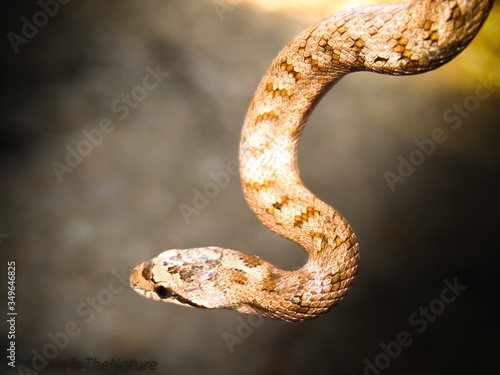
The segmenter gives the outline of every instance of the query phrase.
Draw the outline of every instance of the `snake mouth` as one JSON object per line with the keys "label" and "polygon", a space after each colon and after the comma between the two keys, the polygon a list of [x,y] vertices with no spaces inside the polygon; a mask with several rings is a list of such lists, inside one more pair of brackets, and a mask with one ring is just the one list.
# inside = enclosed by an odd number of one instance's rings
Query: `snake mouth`
{"label": "snake mouth", "polygon": [[171,298],[172,298],[176,301],[171,301],[182,305],[187,306],[199,308],[206,308],[205,306],[201,305],[198,304],[192,301],[177,294],[173,294]]}
{"label": "snake mouth", "polygon": [[[201,308],[205,308],[205,306],[200,305],[188,299],[173,291],[172,287],[168,283],[164,282],[159,282],[154,284],[154,288],[153,289],[159,299],[165,301],[187,306]],[[150,279],[154,282],[153,278]]]}

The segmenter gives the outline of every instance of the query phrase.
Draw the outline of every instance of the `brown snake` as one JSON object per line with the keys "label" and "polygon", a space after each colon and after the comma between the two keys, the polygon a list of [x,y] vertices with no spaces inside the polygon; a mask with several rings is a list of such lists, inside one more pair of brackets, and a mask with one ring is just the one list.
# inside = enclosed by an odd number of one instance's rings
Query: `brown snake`
{"label": "brown snake", "polygon": [[337,211],[313,195],[299,180],[296,157],[298,140],[308,117],[322,96],[344,75],[356,71],[367,71],[395,75],[417,74],[437,68],[457,56],[478,32],[493,4],[492,0],[461,0],[439,1],[420,0],[396,4],[359,7],[334,14],[298,35],[277,56],[258,87],[246,117],[240,143],[240,173],[245,196],[252,210],[265,225],[276,233],[301,245],[309,255],[307,263],[297,271],[284,271],[256,256],[225,248],[211,247],[166,251],[136,267],[131,274],[131,286],[139,293],[149,298],[189,306],[207,308],[225,308],[287,321],[303,321],[326,313],[343,298],[358,270],[358,243],[350,225]]}

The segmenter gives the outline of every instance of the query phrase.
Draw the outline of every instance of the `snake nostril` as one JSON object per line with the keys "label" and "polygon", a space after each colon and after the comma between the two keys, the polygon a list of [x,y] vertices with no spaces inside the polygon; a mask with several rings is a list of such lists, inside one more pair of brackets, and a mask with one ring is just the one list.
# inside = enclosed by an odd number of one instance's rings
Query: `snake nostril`
{"label": "snake nostril", "polygon": [[152,273],[150,269],[148,268],[144,268],[142,271],[142,275],[145,279],[149,281],[152,277]]}
{"label": "snake nostril", "polygon": [[164,299],[168,298],[172,296],[172,289],[167,283],[161,282],[154,286],[154,290],[157,295],[162,299]]}

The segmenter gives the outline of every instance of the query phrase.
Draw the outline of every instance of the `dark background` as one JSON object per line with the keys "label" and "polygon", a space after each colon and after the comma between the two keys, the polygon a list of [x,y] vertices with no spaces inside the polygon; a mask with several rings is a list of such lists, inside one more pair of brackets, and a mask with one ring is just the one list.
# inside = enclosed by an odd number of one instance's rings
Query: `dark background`
{"label": "dark background", "polygon": [[[255,88],[276,54],[293,36],[323,16],[349,4],[333,4],[328,8],[268,11],[243,1],[147,1],[68,2],[16,53],[6,35],[11,31],[20,35],[24,17],[30,20],[41,8],[35,3],[11,5],[2,15],[2,100],[0,144],[1,189],[0,200],[0,245],[3,273],[1,306],[7,306],[6,285],[7,261],[16,261],[16,363],[31,368],[34,352],[41,352],[51,342],[48,336],[62,331],[72,321],[79,331],[58,351],[51,365],[63,367],[73,359],[157,361],[156,374],[290,374],[320,371],[325,374],[362,374],[368,361],[384,364],[381,343],[389,344],[406,330],[412,342],[379,373],[390,374],[494,373],[498,366],[497,286],[498,254],[500,73],[498,59],[498,6],[477,38],[463,54],[442,69],[416,77],[389,77],[360,73],[345,78],[324,99],[311,118],[300,145],[299,164],[303,181],[315,194],[341,211],[356,231],[360,244],[360,274],[344,301],[329,314],[315,321],[294,324],[258,319],[228,311],[204,311],[155,302],[142,297],[113,279],[116,272],[128,275],[134,266],[166,249],[214,245],[232,248],[258,255],[285,269],[298,268],[306,259],[297,246],[265,229],[246,206],[237,175],[188,223],[178,210],[181,203],[192,206],[194,188],[202,190],[229,161],[237,159],[240,129]],[[448,138],[391,192],[383,173],[397,172],[400,154],[406,159],[417,147],[414,141],[429,138],[435,128],[442,128]],[[68,146],[75,149],[104,118],[112,119],[113,129],[60,182],[53,169],[53,162],[65,163]],[[112,110],[112,102],[140,85],[148,67],[156,68],[170,74],[123,120]],[[477,105],[455,130],[444,116],[447,111],[465,103]],[[439,302],[447,282],[468,286],[451,304]],[[488,99],[474,100],[475,91],[489,76],[496,85]],[[431,317],[412,324],[409,317],[430,306],[435,310]],[[89,373],[93,371],[51,368],[44,373]],[[0,326],[4,353],[8,325]],[[137,371],[100,371],[104,373],[146,373]]]}

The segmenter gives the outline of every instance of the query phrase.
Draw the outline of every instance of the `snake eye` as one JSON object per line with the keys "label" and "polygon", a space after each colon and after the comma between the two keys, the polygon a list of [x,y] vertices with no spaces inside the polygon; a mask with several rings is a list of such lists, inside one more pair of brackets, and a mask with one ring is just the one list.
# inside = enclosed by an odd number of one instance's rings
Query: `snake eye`
{"label": "snake eye", "polygon": [[166,283],[162,282],[155,284],[154,289],[155,293],[162,299],[164,299],[168,298],[172,296],[172,288]]}

